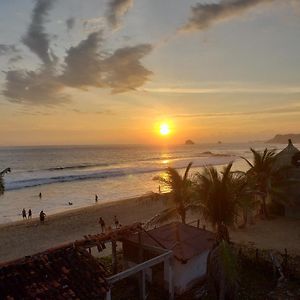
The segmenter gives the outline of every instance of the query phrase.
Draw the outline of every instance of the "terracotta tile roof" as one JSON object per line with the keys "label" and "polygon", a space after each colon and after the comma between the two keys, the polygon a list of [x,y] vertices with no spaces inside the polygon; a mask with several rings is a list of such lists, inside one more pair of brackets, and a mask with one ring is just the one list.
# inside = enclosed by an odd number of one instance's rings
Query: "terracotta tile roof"
{"label": "terracotta tile roof", "polygon": [[[184,224],[178,222],[174,222],[142,233],[142,244],[149,246],[161,247],[173,251],[174,257],[183,262],[186,262],[190,259],[208,250],[212,247],[215,242],[215,234],[209,231],[198,228],[190,225]],[[126,242],[126,240],[136,243],[138,243],[138,236],[139,235],[135,234],[123,240]]]}
{"label": "terracotta tile roof", "polygon": [[0,299],[12,300],[21,299],[27,300],[28,299],[54,300],[67,299],[104,299],[108,286],[105,276],[105,271],[103,266],[85,250],[70,246],[62,247],[48,250],[42,253],[20,259],[16,261],[0,264]]}

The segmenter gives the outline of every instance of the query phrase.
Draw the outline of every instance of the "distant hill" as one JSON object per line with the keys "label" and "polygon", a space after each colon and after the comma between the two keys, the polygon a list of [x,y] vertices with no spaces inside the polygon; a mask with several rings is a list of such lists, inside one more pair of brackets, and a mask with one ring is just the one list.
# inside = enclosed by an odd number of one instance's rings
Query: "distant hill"
{"label": "distant hill", "polygon": [[300,134],[277,134],[276,136],[266,142],[270,143],[287,144],[289,139],[291,139],[293,143],[300,143]]}

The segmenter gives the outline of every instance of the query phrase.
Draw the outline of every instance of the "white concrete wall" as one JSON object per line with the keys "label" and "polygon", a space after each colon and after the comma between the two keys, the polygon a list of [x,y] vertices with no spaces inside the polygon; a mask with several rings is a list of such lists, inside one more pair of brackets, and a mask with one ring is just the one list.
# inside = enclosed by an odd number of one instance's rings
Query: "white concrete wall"
{"label": "white concrete wall", "polygon": [[175,259],[173,267],[175,292],[178,294],[180,294],[189,289],[196,281],[200,279],[206,275],[207,258],[210,251],[207,251],[201,255],[193,258],[189,260],[186,264],[182,264],[182,263]]}
{"label": "white concrete wall", "polygon": [[[176,294],[181,294],[190,288],[191,288],[194,283],[202,278],[206,275],[207,259],[209,251],[202,254],[191,259],[185,264],[183,264],[179,261],[173,257],[173,272],[174,286]],[[165,269],[164,276],[165,286],[167,289],[169,278],[169,270]],[[152,271],[150,267],[146,272],[147,280],[151,282],[152,280]],[[126,261],[125,265],[127,269],[137,264],[130,261]]]}

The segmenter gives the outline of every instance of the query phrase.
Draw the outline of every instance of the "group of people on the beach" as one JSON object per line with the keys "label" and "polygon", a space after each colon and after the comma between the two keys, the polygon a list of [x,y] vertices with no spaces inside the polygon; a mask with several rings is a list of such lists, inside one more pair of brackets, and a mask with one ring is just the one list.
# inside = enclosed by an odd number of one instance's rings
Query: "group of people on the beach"
{"label": "group of people on the beach", "polygon": [[24,219],[28,219],[26,218],[31,219],[32,217],[32,211],[30,208],[28,211],[28,215],[25,208],[23,208],[22,213],[23,220]]}
{"label": "group of people on the beach", "polygon": [[[25,208],[23,208],[22,213],[23,220],[26,219],[32,219],[32,209],[31,211],[30,207],[27,213]],[[39,215],[40,221],[43,224],[44,223],[46,215],[43,210],[41,210]]]}
{"label": "group of people on the beach", "polygon": [[[24,207],[22,210],[22,216],[23,220],[26,219],[32,219],[32,212],[31,208],[28,209],[28,213]],[[45,219],[46,215],[43,210],[39,212],[39,218],[42,225],[45,221]],[[101,224],[101,228],[103,228],[102,232],[106,231],[105,230],[105,223],[103,219],[101,218],[100,218],[99,223]],[[115,224],[117,229],[117,225],[119,225],[119,223],[116,216],[115,215],[114,222]],[[95,194],[95,203],[97,204],[99,198],[97,194]],[[39,198],[42,199],[42,194],[41,191],[38,195]],[[74,205],[72,204],[74,203],[69,201],[68,204],[70,205]],[[100,222],[100,220],[101,220],[103,221]]]}
{"label": "group of people on the beach", "polygon": [[[24,207],[22,210],[22,216],[23,220],[26,219],[32,219],[32,212],[31,208],[28,209],[28,213]],[[42,225],[44,223],[46,215],[42,209],[39,214],[39,218]],[[39,198],[42,199],[42,194],[41,191],[38,195]]]}
{"label": "group of people on the beach", "polygon": [[[101,229],[101,233],[105,233],[106,231],[106,224],[102,217],[100,217],[98,222],[100,225]],[[116,229],[120,228],[121,226],[121,224],[120,224],[118,219],[116,215],[115,214],[113,221]],[[107,230],[110,231],[112,230],[112,226],[108,226]]]}

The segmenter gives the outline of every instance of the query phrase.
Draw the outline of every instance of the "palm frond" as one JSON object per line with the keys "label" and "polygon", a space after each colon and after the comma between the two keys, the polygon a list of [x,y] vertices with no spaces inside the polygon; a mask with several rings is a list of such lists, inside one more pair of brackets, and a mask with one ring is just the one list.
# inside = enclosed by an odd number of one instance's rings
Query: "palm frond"
{"label": "palm frond", "polygon": [[184,182],[187,180],[189,171],[193,163],[191,162],[190,162],[187,167],[184,174],[183,179]]}

